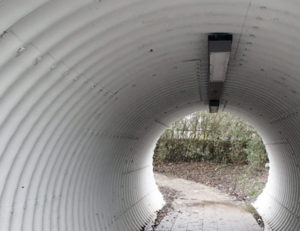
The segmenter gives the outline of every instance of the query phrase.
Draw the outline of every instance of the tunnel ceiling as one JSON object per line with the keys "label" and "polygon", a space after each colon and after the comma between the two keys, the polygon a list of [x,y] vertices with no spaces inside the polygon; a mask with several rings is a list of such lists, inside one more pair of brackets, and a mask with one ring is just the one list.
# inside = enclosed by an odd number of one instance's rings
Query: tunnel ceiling
{"label": "tunnel ceiling", "polygon": [[231,111],[246,119],[254,125],[262,135],[268,151],[271,164],[269,182],[256,204],[269,230],[300,230],[299,181],[300,119],[299,115],[300,85],[299,69],[300,61],[300,3],[295,0],[280,1],[208,0],[107,0],[91,1],[77,0],[69,1],[3,0],[0,4],[0,156],[0,222],[2,231],[29,230],[107,230],[136,231],[154,216],[154,212],[162,206],[163,200],[155,184],[152,171],[152,154],[155,142],[161,132],[178,117],[199,110],[207,110],[208,58],[207,35],[216,32],[233,33],[232,50],[222,96],[220,110]]}

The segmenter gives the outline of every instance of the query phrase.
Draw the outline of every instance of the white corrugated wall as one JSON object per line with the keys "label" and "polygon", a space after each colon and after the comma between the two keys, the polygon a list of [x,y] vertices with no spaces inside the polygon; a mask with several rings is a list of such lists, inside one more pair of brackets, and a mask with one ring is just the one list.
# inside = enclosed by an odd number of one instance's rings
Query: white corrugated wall
{"label": "white corrugated wall", "polygon": [[0,4],[0,212],[0,231],[80,231],[85,230],[136,231],[154,216],[154,212],[162,206],[163,200],[155,184],[152,171],[152,155],[155,142],[165,127],[179,117],[198,110],[207,109],[207,34],[213,32],[234,33],[233,48],[223,95],[221,110],[230,111],[244,118],[254,125],[263,137],[271,162],[271,170],[267,187],[256,204],[270,230],[300,231],[299,153],[300,147],[300,34],[300,3],[295,0],[247,0],[88,0],[2,0]]}

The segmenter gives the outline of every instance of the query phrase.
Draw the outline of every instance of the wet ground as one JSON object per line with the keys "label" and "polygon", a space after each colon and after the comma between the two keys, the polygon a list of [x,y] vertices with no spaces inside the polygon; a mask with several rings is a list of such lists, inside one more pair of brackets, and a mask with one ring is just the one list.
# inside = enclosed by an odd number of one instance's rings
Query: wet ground
{"label": "wet ground", "polygon": [[[160,187],[171,190],[172,202],[169,201],[169,207],[172,208],[159,214],[161,217],[158,225],[156,221],[156,227],[153,223],[146,226],[144,230],[147,231],[224,231],[261,231],[262,229],[256,222],[252,215],[242,208],[244,202],[235,201],[230,197],[214,188],[190,181],[178,178],[170,177],[159,174],[155,174],[157,183]],[[176,192],[176,196],[174,196],[174,192]]]}

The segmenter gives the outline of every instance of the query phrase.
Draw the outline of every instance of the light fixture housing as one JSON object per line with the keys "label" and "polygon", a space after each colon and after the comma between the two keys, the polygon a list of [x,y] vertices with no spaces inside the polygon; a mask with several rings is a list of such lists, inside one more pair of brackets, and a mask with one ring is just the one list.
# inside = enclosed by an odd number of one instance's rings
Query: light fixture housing
{"label": "light fixture housing", "polygon": [[232,34],[222,33],[216,33],[208,35],[209,62],[209,81],[212,82],[224,82],[226,77],[228,66],[231,50],[232,38]]}
{"label": "light fixture housing", "polygon": [[209,73],[208,72],[209,80],[208,93],[209,105],[209,111],[212,113],[218,112],[219,105],[224,83],[226,79],[229,61],[231,52],[232,40],[232,34],[224,33],[214,33],[208,35],[208,57],[209,69],[208,67]]}
{"label": "light fixture housing", "polygon": [[219,108],[219,100],[210,100],[209,105],[209,112],[212,113],[217,113]]}

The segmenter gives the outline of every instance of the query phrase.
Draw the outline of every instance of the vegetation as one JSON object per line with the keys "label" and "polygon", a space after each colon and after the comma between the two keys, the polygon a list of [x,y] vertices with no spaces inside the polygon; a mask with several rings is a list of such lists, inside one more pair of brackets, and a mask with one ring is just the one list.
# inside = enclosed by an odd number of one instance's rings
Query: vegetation
{"label": "vegetation", "polygon": [[251,126],[239,118],[228,113],[223,113],[211,114],[207,112],[196,112],[172,124],[162,135],[158,141],[155,149],[154,162],[207,162],[220,163],[225,165],[230,163],[233,164],[248,164],[251,168],[258,169],[262,169],[267,161],[268,161],[265,148],[261,138]]}
{"label": "vegetation", "polygon": [[253,216],[256,220],[259,225],[263,228],[264,228],[264,224],[262,218],[255,208],[254,207],[254,206],[250,204],[246,204],[248,205],[245,208],[245,210],[253,215]]}

